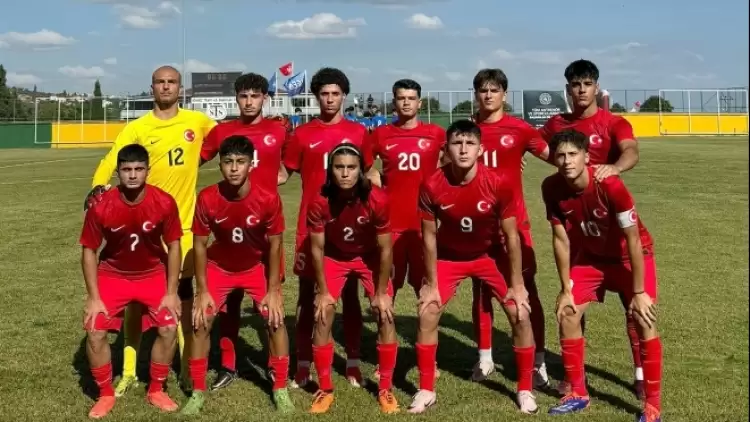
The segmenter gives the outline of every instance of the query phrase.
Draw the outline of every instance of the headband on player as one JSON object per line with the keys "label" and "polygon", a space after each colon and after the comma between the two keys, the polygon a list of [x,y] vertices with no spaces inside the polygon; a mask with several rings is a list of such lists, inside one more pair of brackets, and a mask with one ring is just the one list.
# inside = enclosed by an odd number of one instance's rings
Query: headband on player
{"label": "headband on player", "polygon": [[351,145],[343,144],[341,144],[336,147],[335,147],[331,153],[331,156],[335,155],[340,151],[344,150],[349,151],[353,153],[359,157],[361,157],[361,152],[356,148]]}

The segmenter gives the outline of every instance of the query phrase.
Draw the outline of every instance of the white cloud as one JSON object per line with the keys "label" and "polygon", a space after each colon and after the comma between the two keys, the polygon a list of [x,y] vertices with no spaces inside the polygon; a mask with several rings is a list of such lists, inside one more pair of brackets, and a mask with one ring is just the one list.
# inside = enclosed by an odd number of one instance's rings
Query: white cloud
{"label": "white cloud", "polygon": [[463,76],[461,73],[457,72],[452,72],[448,71],[450,72],[445,72],[445,77],[450,80],[453,81],[457,81],[461,80]]}
{"label": "white cloud", "polygon": [[418,13],[413,15],[405,21],[408,26],[415,29],[424,29],[431,30],[443,28],[443,22],[439,17],[435,16],[431,17],[421,13]]}
{"label": "white cloud", "polygon": [[76,66],[64,66],[59,68],[58,71],[60,73],[71,78],[80,79],[89,79],[98,78],[102,77],[106,75],[105,71],[99,66],[86,67],[80,65]]}
{"label": "white cloud", "polygon": [[162,1],[154,8],[150,8],[122,2],[114,3],[114,10],[118,15],[122,26],[133,29],[153,29],[161,27],[166,19],[178,15],[182,12],[173,1]]}
{"label": "white cloud", "polygon": [[370,69],[368,68],[358,67],[348,66],[344,69],[348,72],[362,74],[370,74],[372,73]]}
{"label": "white cloud", "polygon": [[705,62],[705,60],[704,56],[695,52],[687,50],[685,50],[685,53],[690,56],[699,61],[700,62]]}
{"label": "white cloud", "polygon": [[103,60],[104,64],[109,65],[116,65],[117,63],[117,58],[113,57],[111,57]]}
{"label": "white cloud", "polygon": [[291,20],[276,22],[270,25],[266,30],[267,34],[277,38],[302,40],[326,38],[324,39],[347,38],[354,38],[357,34],[357,27],[366,25],[365,19],[359,18],[345,20],[331,13],[319,13],[298,21]]}
{"label": "white cloud", "polygon": [[689,83],[702,82],[711,81],[716,79],[716,75],[710,73],[708,74],[703,74],[692,73],[688,74],[679,74],[675,75],[676,78]]}
{"label": "white cloud", "polygon": [[479,59],[476,66],[477,70],[484,69],[489,67],[489,65],[485,60],[481,59]]}
{"label": "white cloud", "polygon": [[8,72],[6,76],[7,80],[7,84],[10,86],[32,86],[41,83],[42,80],[38,77],[34,75],[30,74],[21,74],[12,72]]}
{"label": "white cloud", "polygon": [[560,51],[530,50],[513,53],[504,49],[499,49],[494,52],[494,54],[497,58],[505,61],[524,62],[536,64],[544,64],[551,65],[562,64],[565,59],[564,53]]}
{"label": "white cloud", "polygon": [[[182,68],[182,63],[170,63],[168,64],[183,73],[219,72],[238,71],[242,72],[247,70],[247,66],[245,64],[236,62],[234,63],[229,63],[221,65],[214,65],[195,59],[188,59],[185,63],[186,72]],[[158,65],[153,68],[159,67]]]}
{"label": "white cloud", "polygon": [[37,32],[30,33],[8,32],[0,35],[0,48],[10,48],[17,47],[21,48],[28,47],[35,49],[46,49],[70,45],[76,42],[75,38],[63,36],[59,33],[47,29],[43,29]]}
{"label": "white cloud", "polygon": [[430,83],[435,81],[435,78],[429,75],[423,73],[417,72],[412,72],[400,69],[387,69],[386,72],[391,75],[403,78],[407,78],[412,79],[421,84]]}
{"label": "white cloud", "polygon": [[516,64],[562,65],[566,64],[576,59],[585,58],[597,62],[620,63],[625,63],[623,56],[634,50],[643,48],[647,46],[637,42],[628,42],[628,43],[612,45],[596,49],[582,49],[565,51],[539,50],[527,50],[514,52],[504,49],[495,50],[493,54],[495,58],[504,62],[512,62]]}
{"label": "white cloud", "polygon": [[475,37],[488,37],[494,35],[494,32],[488,28],[481,27],[474,30],[471,35]]}

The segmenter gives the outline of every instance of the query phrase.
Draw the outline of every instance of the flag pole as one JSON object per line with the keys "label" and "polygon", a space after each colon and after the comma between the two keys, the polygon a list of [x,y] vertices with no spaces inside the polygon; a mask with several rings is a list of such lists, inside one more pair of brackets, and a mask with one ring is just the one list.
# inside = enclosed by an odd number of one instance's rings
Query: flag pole
{"label": "flag pole", "polygon": [[307,72],[305,69],[304,74],[304,78],[303,91],[305,98],[304,103],[306,122],[310,120],[309,117],[309,106],[310,102],[309,95],[307,87],[308,82],[307,77]]}
{"label": "flag pole", "polygon": [[[274,77],[275,81],[274,86],[274,98],[278,99],[279,90],[278,89],[279,82],[278,75],[278,70],[277,68],[274,72]],[[273,116],[277,115],[278,113],[279,112],[274,112],[274,108],[273,106],[271,107]],[[272,105],[274,103],[273,99],[272,101]]]}

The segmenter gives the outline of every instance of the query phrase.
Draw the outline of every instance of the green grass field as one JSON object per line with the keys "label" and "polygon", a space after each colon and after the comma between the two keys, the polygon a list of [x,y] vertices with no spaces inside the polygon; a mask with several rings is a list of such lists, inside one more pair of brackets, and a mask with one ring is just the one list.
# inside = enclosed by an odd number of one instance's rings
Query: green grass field
{"label": "green grass field", "polygon": [[[634,194],[645,223],[655,238],[660,288],[659,326],[665,345],[663,400],[665,421],[739,421],[748,419],[748,138],[667,138],[642,141],[641,164],[624,178]],[[102,150],[4,150],[0,156],[0,195],[3,199],[0,233],[0,298],[5,305],[0,311],[0,419],[17,421],[84,420],[93,401],[87,394],[92,386],[85,357],[81,317],[85,291],[79,264],[80,248],[77,244],[82,218],[81,203]],[[470,286],[465,283],[442,321],[438,363],[443,373],[438,382],[439,404],[422,416],[380,416],[373,392],[349,388],[342,375],[344,360],[340,346],[336,363],[337,402],[331,413],[321,420],[390,420],[394,419],[495,421],[520,418],[512,400],[514,370],[507,325],[498,313],[494,342],[498,372],[482,385],[467,381],[476,356],[470,319]],[[640,406],[628,388],[633,377],[620,300],[611,295],[607,303],[589,311],[587,367],[594,402],[587,413],[566,420],[631,421]],[[207,420],[283,420],[273,414],[263,370],[265,362],[258,335],[259,317],[244,313],[239,352],[240,369],[244,379],[209,397],[203,418]],[[539,265],[538,281],[546,313],[550,371],[556,380],[562,373],[553,307],[558,287],[539,188],[542,178],[553,171],[545,164],[530,162],[525,175],[526,194],[532,218]],[[396,394],[405,408],[416,389],[417,376],[413,346],[416,328],[415,299],[404,289],[396,306],[401,345],[396,376]],[[141,388],[121,399],[108,419],[114,421],[177,420],[177,415],[160,415],[146,404]],[[291,274],[294,231],[300,180],[296,176],[283,190],[289,230],[286,237],[287,271]],[[370,375],[375,359],[375,324],[367,321],[363,343],[365,373]],[[292,392],[299,413],[284,420],[304,420],[312,395],[302,391]],[[290,323],[293,316],[297,281],[293,276],[286,283],[286,307]],[[216,182],[220,176],[214,163],[201,170],[200,187]],[[171,376],[168,391],[180,404],[186,400]],[[139,378],[147,379],[147,352],[140,353]],[[544,412],[557,400],[540,392],[539,400]],[[121,342],[113,346],[116,373],[120,368]],[[343,338],[339,320],[336,340]]]}

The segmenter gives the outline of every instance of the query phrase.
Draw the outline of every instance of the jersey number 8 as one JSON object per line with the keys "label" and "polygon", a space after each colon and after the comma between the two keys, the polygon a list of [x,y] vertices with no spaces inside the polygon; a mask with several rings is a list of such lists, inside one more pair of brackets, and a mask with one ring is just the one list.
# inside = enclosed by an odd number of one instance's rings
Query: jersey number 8
{"label": "jersey number 8", "polygon": [[244,233],[240,227],[235,227],[232,231],[232,241],[235,243],[242,243],[244,240]]}

